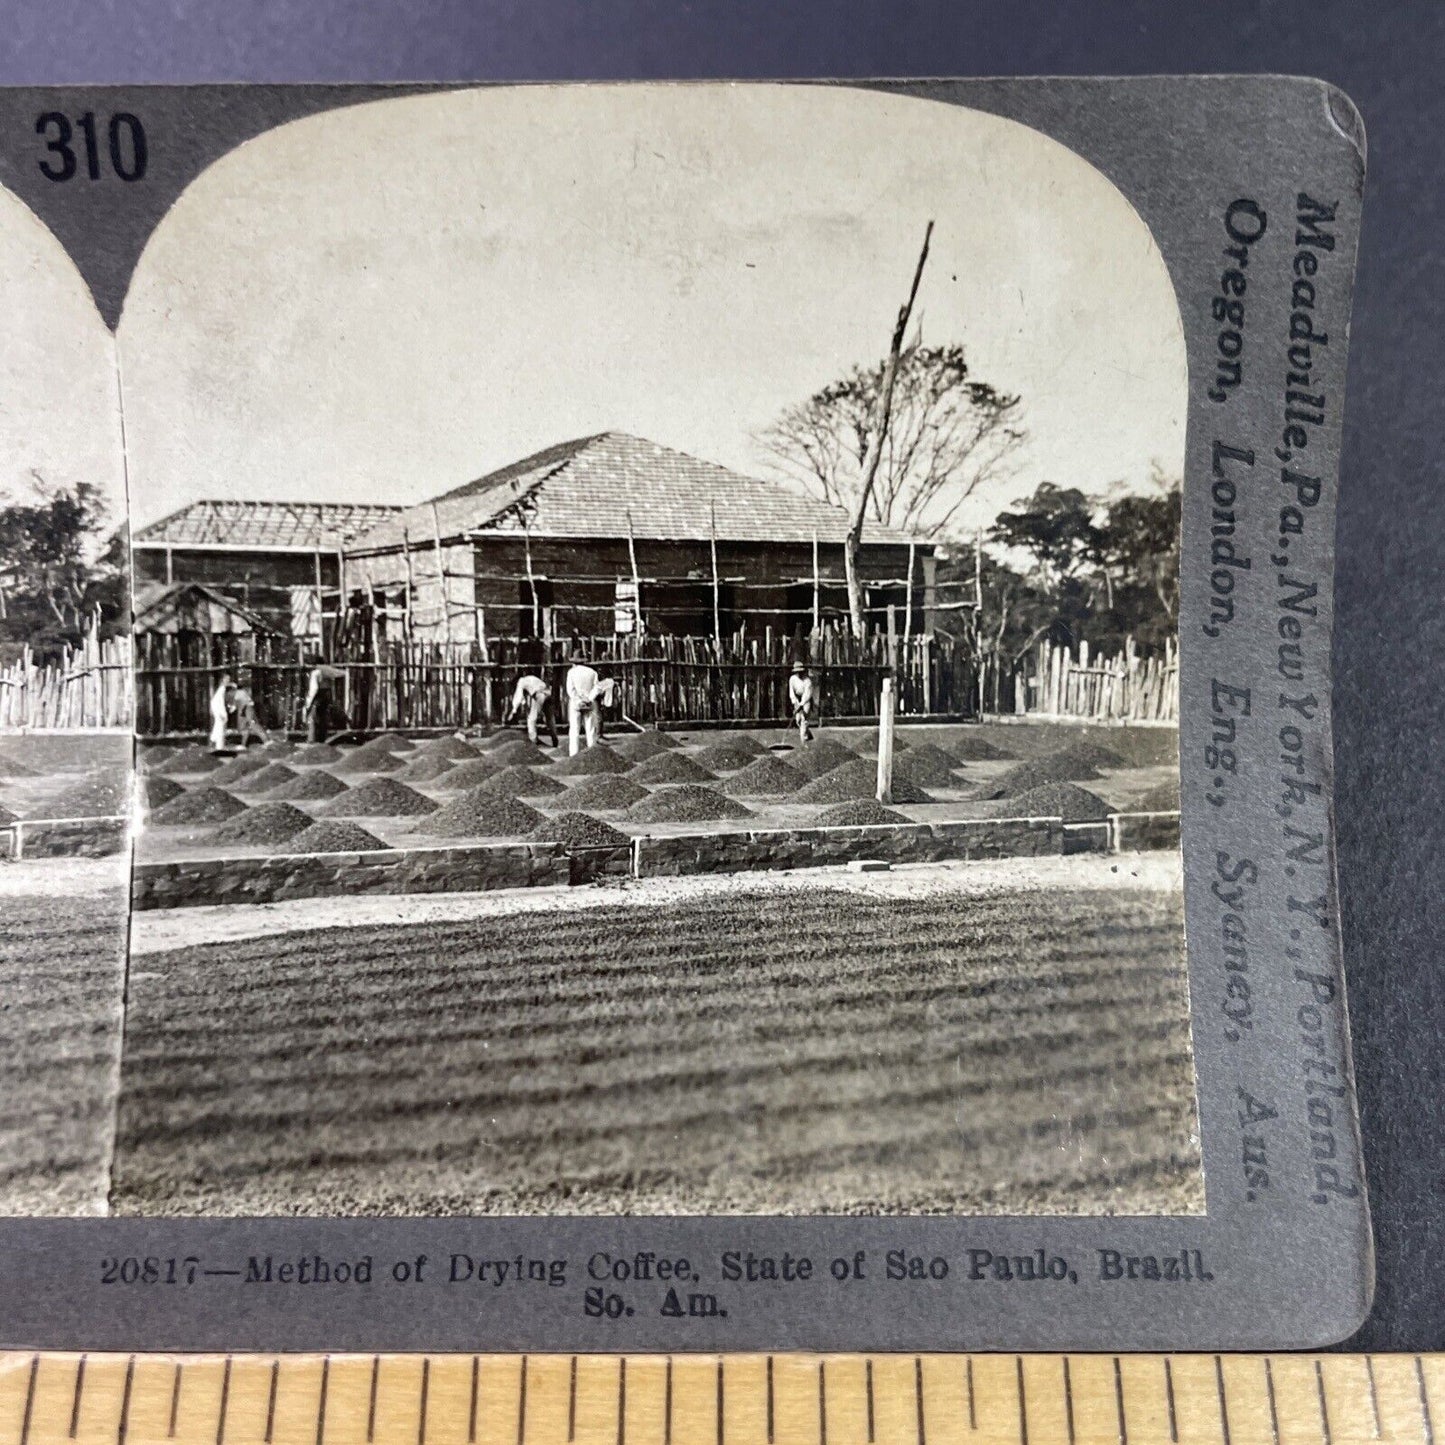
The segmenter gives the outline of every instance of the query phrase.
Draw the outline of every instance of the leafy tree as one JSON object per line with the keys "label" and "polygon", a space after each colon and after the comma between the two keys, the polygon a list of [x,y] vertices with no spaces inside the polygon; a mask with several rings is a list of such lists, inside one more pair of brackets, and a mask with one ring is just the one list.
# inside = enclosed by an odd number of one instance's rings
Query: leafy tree
{"label": "leafy tree", "polygon": [[[1023,439],[1020,399],[972,377],[962,346],[927,347],[914,342],[899,357],[879,465],[867,503],[869,520],[930,538],[945,535],[963,502],[980,485],[1004,474],[1012,454]],[[759,438],[778,468],[822,500],[852,511],[858,502],[888,365],[884,360],[868,368],[859,368],[787,410]]]}
{"label": "leafy tree", "polygon": [[96,612],[111,626],[123,624],[128,560],[123,529],[106,540],[107,509],[99,489],[83,481],[72,488],[46,489],[40,484],[35,502],[15,502],[0,508],[0,636],[43,652],[78,641]]}
{"label": "leafy tree", "polygon": [[1179,593],[1180,530],[1182,510],[1180,482],[1166,480],[1156,466],[1153,476],[1155,493],[1121,497],[1108,504],[1100,527],[1101,559],[1123,586],[1140,588],[1153,595],[1169,627],[1177,624]]}
{"label": "leafy tree", "polygon": [[1046,587],[1057,590],[1085,569],[1095,566],[1102,556],[1103,536],[1094,519],[1099,503],[1076,488],[1065,489],[1048,482],[1040,484],[1032,496],[999,515],[987,535],[994,544],[1028,554]]}

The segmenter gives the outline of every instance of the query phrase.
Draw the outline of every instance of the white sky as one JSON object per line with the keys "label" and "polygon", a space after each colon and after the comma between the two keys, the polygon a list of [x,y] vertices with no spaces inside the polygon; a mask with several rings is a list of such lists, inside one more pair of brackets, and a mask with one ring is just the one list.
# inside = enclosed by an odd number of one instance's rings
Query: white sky
{"label": "white sky", "polygon": [[1116,482],[1142,486],[1154,459],[1176,473],[1182,460],[1186,388],[1183,336],[1166,269],[1144,225],[1107,179],[1057,143],[1010,121],[930,102],[824,87],[599,87],[481,90],[378,102],[297,122],[246,144],[197,179],[158,229],[139,265],[120,326],[133,509],[140,525],[198,496],[416,502],[559,440],[607,429],[625,430],[757,474],[769,474],[754,436],[784,407],[883,352],[929,217],[937,227],[918,307],[928,343],[963,342],[977,376],[1024,395],[1029,440],[1010,483],[973,499],[961,522],[983,521],[1043,479],[1101,490]]}
{"label": "white sky", "polygon": [[109,508],[108,531],[123,523],[125,513],[124,476],[114,342],[94,304],[88,288],[59,242],[21,200],[0,188],[0,400],[0,504],[42,501],[42,491],[89,482],[101,488]]}

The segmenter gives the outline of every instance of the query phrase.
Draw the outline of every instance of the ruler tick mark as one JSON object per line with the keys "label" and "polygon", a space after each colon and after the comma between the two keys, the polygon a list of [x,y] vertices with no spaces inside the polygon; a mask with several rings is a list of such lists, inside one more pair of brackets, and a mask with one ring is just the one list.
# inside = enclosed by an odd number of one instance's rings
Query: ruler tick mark
{"label": "ruler tick mark", "polygon": [[577,1372],[577,1357],[574,1353],[570,1360],[567,1439],[570,1443],[575,1440],[576,1404]]}
{"label": "ruler tick mark", "polygon": [[1117,1434],[1119,1445],[1128,1445],[1128,1437],[1124,1398],[1121,1363],[1119,1358],[1116,1354],[1113,1358],[1113,1369],[1117,1425]]}
{"label": "ruler tick mark", "polygon": [[1163,1361],[1170,1440],[1173,1445],[1177,1445],[1178,1438],[1177,1418],[1171,1360],[1166,1356]]}
{"label": "ruler tick mark", "polygon": [[374,1440],[380,1359],[379,1355],[374,1355],[370,1376],[369,1401],[366,1438],[369,1443]]}
{"label": "ruler tick mark", "polygon": [[826,1373],[826,1366],[821,1360],[819,1364],[818,1383],[819,1430],[820,1445],[827,1445]]}
{"label": "ruler tick mark", "polygon": [[468,1445],[475,1445],[480,1366],[480,1358],[474,1354],[472,1358],[468,1423]]}
{"label": "ruler tick mark", "polygon": [[974,1383],[973,1362],[972,1355],[965,1360],[965,1373],[967,1392],[969,1428],[976,1431],[977,1425]]}
{"label": "ruler tick mark", "polygon": [[1377,1385],[1373,1363],[1373,1356],[1366,1354],[1365,1363],[1373,1423],[1373,1439],[1381,1439],[1382,1431]]}
{"label": "ruler tick mark", "polygon": [[519,1408],[517,1431],[517,1445],[523,1445],[525,1434],[527,1395],[527,1380],[528,1358],[525,1354],[521,1357],[520,1375]]}
{"label": "ruler tick mark", "polygon": [[617,1445],[625,1445],[626,1411],[626,1374],[627,1362],[624,1355],[619,1362],[619,1385],[618,1402]]}
{"label": "ruler tick mark", "polygon": [[720,1357],[717,1364],[716,1377],[716,1439],[717,1445],[724,1445],[724,1360]]}
{"label": "ruler tick mark", "polygon": [[323,1356],[319,1398],[319,1403],[317,1425],[315,1441],[317,1445],[323,1445],[326,1417],[327,1399],[329,1383],[329,1377],[330,1355]]}
{"label": "ruler tick mark", "polygon": [[423,1357],[420,1391],[418,1437],[418,1445],[425,1445],[427,1428],[429,1385],[430,1357]]}
{"label": "ruler tick mark", "polygon": [[1270,1358],[1267,1355],[1264,1359],[1264,1366],[1273,1445],[1280,1445],[1279,1424],[1275,1389]]}
{"label": "ruler tick mark", "polygon": [[774,1439],[774,1362],[772,1354],[767,1357],[766,1368],[766,1421],[768,1445],[773,1445]]}
{"label": "ruler tick mark", "polygon": [[28,1445],[32,1419],[39,1364],[39,1354],[32,1356],[29,1369],[25,1402],[19,1445]]}
{"label": "ruler tick mark", "polygon": [[224,1445],[226,1422],[229,1400],[233,1358],[228,1354],[225,1358],[223,1372],[217,1424],[216,1445]]}
{"label": "ruler tick mark", "polygon": [[672,1435],[673,1393],[673,1365],[672,1356],[667,1356],[665,1372],[664,1432],[664,1445],[671,1445]]}
{"label": "ruler tick mark", "polygon": [[1434,1428],[1421,1356],[1416,1355],[1414,1359],[1424,1435],[1425,1445],[1434,1445]]}
{"label": "ruler tick mark", "polygon": [[68,1435],[69,1439],[75,1439],[78,1431],[79,1417],[86,1365],[86,1356],[82,1353],[77,1365]]}
{"label": "ruler tick mark", "polygon": [[1018,1400],[1020,1445],[1029,1445],[1028,1418],[1025,1383],[1022,1357],[1016,1354],[1016,1375]]}
{"label": "ruler tick mark", "polygon": [[915,1371],[916,1431],[918,1445],[926,1445],[925,1412],[922,1371],[921,1356],[914,1356]]}
{"label": "ruler tick mark", "polygon": [[1318,1401],[1324,1445],[1332,1445],[1332,1439],[1331,1426],[1327,1403],[1321,1362],[1316,1358],[1315,1365],[1315,1372]]}
{"label": "ruler tick mark", "polygon": [[120,1415],[117,1431],[117,1445],[125,1445],[129,1427],[129,1415],[133,1384],[135,1361],[134,1356],[128,1357],[124,1380]]}
{"label": "ruler tick mark", "polygon": [[1223,1445],[1231,1445],[1231,1432],[1228,1414],[1228,1407],[1221,1358],[1217,1353],[1214,1357],[1215,1377]]}
{"label": "ruler tick mark", "polygon": [[183,1364],[178,1361],[174,1368],[167,1434],[167,1438],[173,1439],[175,1435],[180,1396]]}
{"label": "ruler tick mark", "polygon": [[867,1439],[870,1445],[875,1441],[875,1413],[873,1371],[872,1361],[870,1357],[865,1362],[865,1380],[867,1415]]}
{"label": "ruler tick mark", "polygon": [[1062,1363],[1066,1417],[1067,1437],[1070,1445],[1075,1445],[1075,1424],[1071,1377],[1071,1370],[1069,1358],[1065,1354]]}
{"label": "ruler tick mark", "polygon": [[271,1367],[268,1396],[267,1412],[264,1439],[265,1445],[272,1445],[279,1378],[280,1359],[273,1359]]}

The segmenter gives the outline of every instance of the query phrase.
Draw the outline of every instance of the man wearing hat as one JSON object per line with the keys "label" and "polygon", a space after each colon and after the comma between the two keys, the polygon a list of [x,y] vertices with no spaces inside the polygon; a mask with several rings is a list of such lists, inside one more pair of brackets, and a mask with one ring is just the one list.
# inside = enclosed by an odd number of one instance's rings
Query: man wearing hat
{"label": "man wearing hat", "polygon": [[568,720],[569,754],[574,756],[579,752],[584,734],[587,748],[595,746],[601,735],[601,705],[611,705],[614,683],[610,680],[603,680],[590,665],[582,652],[576,651],[572,655],[564,686]]}
{"label": "man wearing hat", "polygon": [[815,684],[805,664],[800,661],[794,664],[788,682],[788,693],[794,721],[803,743],[811,741],[813,736],[809,723],[810,716],[814,711],[816,703]]}

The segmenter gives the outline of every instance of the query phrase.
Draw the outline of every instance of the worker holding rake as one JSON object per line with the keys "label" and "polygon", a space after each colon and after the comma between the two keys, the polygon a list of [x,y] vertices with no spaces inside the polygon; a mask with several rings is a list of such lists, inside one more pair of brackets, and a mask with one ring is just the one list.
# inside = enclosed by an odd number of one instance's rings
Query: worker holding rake
{"label": "worker holding rake", "polygon": [[794,722],[800,736],[800,742],[806,743],[812,740],[810,720],[816,709],[816,688],[805,664],[801,661],[794,663],[788,682],[788,694]]}

